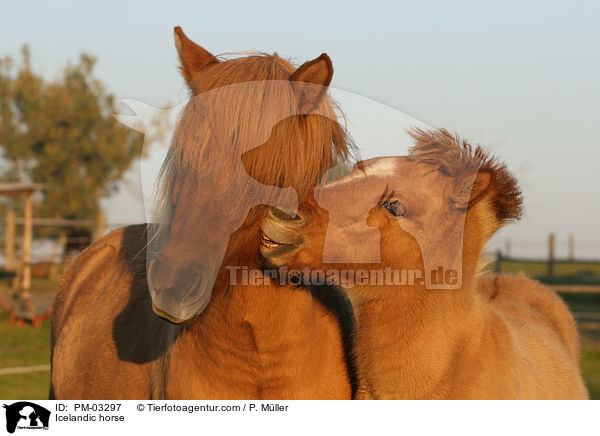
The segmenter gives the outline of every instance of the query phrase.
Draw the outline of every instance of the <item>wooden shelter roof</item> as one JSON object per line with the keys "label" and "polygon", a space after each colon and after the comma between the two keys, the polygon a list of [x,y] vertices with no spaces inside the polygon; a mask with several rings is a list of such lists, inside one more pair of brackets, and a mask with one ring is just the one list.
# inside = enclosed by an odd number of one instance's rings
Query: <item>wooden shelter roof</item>
{"label": "wooden shelter roof", "polygon": [[40,183],[0,183],[0,195],[21,195],[31,193],[40,190],[45,189],[47,185]]}

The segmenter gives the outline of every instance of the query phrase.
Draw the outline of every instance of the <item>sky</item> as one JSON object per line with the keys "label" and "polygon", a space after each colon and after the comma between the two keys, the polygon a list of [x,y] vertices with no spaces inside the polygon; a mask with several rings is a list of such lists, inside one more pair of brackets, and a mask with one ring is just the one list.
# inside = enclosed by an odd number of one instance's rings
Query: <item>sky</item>
{"label": "sky", "polygon": [[[230,2],[74,1],[35,2],[2,0],[0,7],[0,55],[17,56],[24,42],[30,45],[34,68],[48,78],[56,77],[68,61],[74,62],[82,51],[98,56],[96,75],[118,99],[131,98],[154,106],[165,107],[184,102],[188,95],[178,71],[172,33],[173,27],[180,24],[188,36],[214,54],[245,50],[276,52],[298,64],[327,52],[334,64],[333,88],[379,104],[383,112],[394,110],[402,120],[448,129],[485,146],[505,162],[519,180],[525,196],[525,215],[522,221],[502,229],[491,242],[490,249],[501,248],[510,240],[513,255],[545,257],[549,232],[556,233],[559,257],[566,255],[567,234],[574,234],[577,258],[600,258],[600,186],[597,181],[600,144],[597,133],[600,122],[600,3],[591,1],[529,1],[377,2],[291,2],[275,1]],[[132,198],[140,195],[130,174],[120,193],[102,203],[110,223],[144,220],[144,208]],[[369,156],[371,145],[381,154],[398,155],[398,143],[367,136],[361,142]],[[165,151],[156,149],[155,160]]]}

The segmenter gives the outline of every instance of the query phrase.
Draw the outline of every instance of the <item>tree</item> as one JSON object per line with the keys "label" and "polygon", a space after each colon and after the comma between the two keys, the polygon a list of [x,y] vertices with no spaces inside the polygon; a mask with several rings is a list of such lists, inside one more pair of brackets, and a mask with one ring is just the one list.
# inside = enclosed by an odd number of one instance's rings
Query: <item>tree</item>
{"label": "tree", "polygon": [[142,152],[142,137],[119,123],[112,115],[116,112],[114,98],[93,75],[95,59],[87,54],[82,54],[77,64],[69,64],[57,80],[46,82],[32,71],[28,49],[24,46],[21,63],[16,69],[11,58],[0,59],[0,146],[4,163],[0,176],[6,182],[37,182],[49,184],[38,207],[38,214],[42,217],[95,219],[99,211],[99,200],[117,189],[117,184],[131,164]]}

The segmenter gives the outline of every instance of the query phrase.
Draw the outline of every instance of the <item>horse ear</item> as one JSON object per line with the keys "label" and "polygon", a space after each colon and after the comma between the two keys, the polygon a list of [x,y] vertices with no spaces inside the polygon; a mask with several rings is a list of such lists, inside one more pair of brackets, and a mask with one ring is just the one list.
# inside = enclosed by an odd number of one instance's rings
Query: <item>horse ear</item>
{"label": "horse ear", "polygon": [[333,72],[332,62],[327,54],[323,53],[317,58],[303,64],[291,75],[290,79],[298,104],[298,108],[301,114],[305,114],[310,112],[316,108],[327,92],[327,88],[332,80]]}
{"label": "horse ear", "polygon": [[458,194],[455,200],[455,206],[459,209],[468,209],[472,207],[485,197],[485,196],[491,189],[494,183],[495,173],[488,169],[483,169],[478,172],[474,180],[472,174],[461,177],[459,181]]}
{"label": "horse ear", "polygon": [[212,63],[219,63],[218,59],[206,50],[192,41],[187,37],[179,26],[174,28],[174,35],[175,43],[179,56],[181,64],[180,69],[184,78],[190,87],[193,77],[204,67]]}

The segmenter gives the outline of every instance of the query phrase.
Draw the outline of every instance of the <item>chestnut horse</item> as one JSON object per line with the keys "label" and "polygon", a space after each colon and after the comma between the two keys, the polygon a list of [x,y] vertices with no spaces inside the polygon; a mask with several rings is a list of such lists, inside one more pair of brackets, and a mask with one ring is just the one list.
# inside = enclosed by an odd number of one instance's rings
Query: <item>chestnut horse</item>
{"label": "chestnut horse", "polygon": [[[271,264],[304,270],[304,277],[322,270],[329,281],[346,287],[356,309],[358,330],[356,342],[358,366],[366,387],[360,397],[382,399],[583,399],[588,397],[579,370],[579,340],[574,321],[566,306],[554,292],[525,277],[480,275],[481,256],[486,243],[501,226],[520,217],[522,198],[516,182],[507,169],[479,147],[475,149],[444,131],[412,131],[416,143],[407,157],[374,158],[357,166],[352,174],[321,186],[301,204],[298,214],[294,219],[275,213],[267,214],[263,227],[261,253]],[[378,251],[379,264],[324,263],[323,252],[342,259],[349,252]],[[368,239],[373,230],[379,233],[376,248],[355,243]],[[425,275],[432,275],[434,283],[447,282],[445,286],[429,289]],[[354,272],[341,281],[339,271]],[[329,238],[336,243],[326,248]]]}
{"label": "chestnut horse", "polygon": [[337,122],[333,104],[326,94],[334,70],[326,53],[296,69],[276,55],[257,55],[222,61],[188,39],[179,27],[174,30],[183,75],[193,94],[178,123],[162,173],[164,224],[131,226],[114,231],[85,250],[64,273],[52,316],[52,376],[51,397],[97,399],[121,398],[268,399],[349,399],[356,387],[348,339],[352,329],[352,309],[344,295],[280,285],[263,276],[250,282],[231,275],[231,271],[260,270],[259,226],[268,204],[293,208],[298,195],[303,195],[318,182],[323,173],[346,158],[349,150],[344,130]]}

